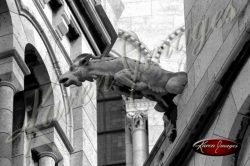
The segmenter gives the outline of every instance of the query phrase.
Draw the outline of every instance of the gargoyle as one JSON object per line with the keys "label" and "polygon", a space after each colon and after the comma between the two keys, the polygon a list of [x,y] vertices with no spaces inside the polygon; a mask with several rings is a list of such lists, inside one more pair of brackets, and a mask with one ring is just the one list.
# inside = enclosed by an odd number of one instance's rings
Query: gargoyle
{"label": "gargoyle", "polygon": [[73,84],[77,86],[81,86],[82,82],[87,81],[92,81],[101,77],[106,76],[113,80],[112,89],[119,93],[124,95],[128,97],[132,97],[138,99],[144,97],[157,102],[155,109],[160,112],[164,112],[170,120],[172,115],[168,111],[173,109],[175,105],[172,100],[176,95],[182,93],[182,92],[187,81],[187,74],[184,72],[177,72],[175,73],[167,71],[161,68],[157,63],[150,61],[147,63],[142,63],[130,58],[124,57],[104,57],[100,59],[96,59],[93,55],[89,54],[80,54],[73,62],[73,64],[70,68],[70,70],[61,76],[59,82],[67,87]]}

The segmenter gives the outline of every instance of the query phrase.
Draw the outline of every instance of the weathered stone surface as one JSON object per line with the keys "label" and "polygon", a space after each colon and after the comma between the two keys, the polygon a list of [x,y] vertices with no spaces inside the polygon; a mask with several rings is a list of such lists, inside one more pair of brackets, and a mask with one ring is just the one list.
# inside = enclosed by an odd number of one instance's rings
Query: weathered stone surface
{"label": "weathered stone surface", "polygon": [[250,61],[249,58],[242,70],[234,83],[232,87],[232,93],[235,100],[236,106],[238,111],[239,110],[241,109],[241,107],[247,98],[250,93],[250,79],[249,75],[250,69]]}
{"label": "weathered stone surface", "polygon": [[0,163],[5,166],[12,166],[11,161],[10,159],[4,158],[0,158]]}
{"label": "weathered stone surface", "polygon": [[20,46],[21,46],[24,50],[27,43],[27,40],[26,35],[24,30],[23,25],[20,18],[19,14],[13,13],[11,13],[11,17],[12,21],[13,28],[12,26],[14,35],[15,36]]}
{"label": "weathered stone surface", "polygon": [[[84,129],[87,136],[91,142],[91,143],[96,151],[97,151],[97,131],[96,127],[93,123],[92,121],[91,123],[90,116],[84,111],[86,110],[82,110],[83,112],[83,129]],[[94,111],[96,110],[91,110]]]}
{"label": "weathered stone surface", "polygon": [[12,132],[12,124],[9,124],[12,122],[13,116],[13,110],[6,109],[4,108],[0,108],[0,132],[8,133],[11,134]]}
{"label": "weathered stone surface", "polygon": [[18,155],[20,156],[13,157],[12,160],[12,166],[26,166],[26,159],[25,155]]}
{"label": "weathered stone surface", "polygon": [[91,164],[87,158],[83,151],[79,151],[77,152],[72,154],[71,157],[71,165],[76,166],[87,166],[91,165]]}
{"label": "weathered stone surface", "polygon": [[16,13],[18,13],[18,11],[15,0],[9,0],[5,1],[6,0],[2,1],[1,0],[0,7],[0,13],[2,13],[10,11]]}
{"label": "weathered stone surface", "polygon": [[222,45],[217,54],[210,65],[208,69],[208,75],[210,82],[213,79],[215,79],[219,72],[222,68],[225,63],[225,62],[229,56],[232,50],[227,48],[233,48],[239,37],[238,24],[236,23]]}
{"label": "weathered stone surface", "polygon": [[231,94],[230,94],[227,99],[223,107],[219,116],[219,118],[216,126],[214,132],[215,134],[220,136],[223,137],[228,138],[233,125],[237,115],[237,109],[235,105],[235,102]]}
{"label": "weathered stone surface", "polygon": [[195,0],[187,0],[186,2],[185,0],[184,7],[185,16],[187,16],[189,13],[190,15],[190,12],[195,2]]}
{"label": "weathered stone surface", "polygon": [[97,153],[94,148],[94,147],[91,142],[90,140],[83,129],[79,129],[74,131],[74,148],[75,152],[82,151],[84,152],[87,157],[87,158],[92,165],[96,165],[97,163]]}
{"label": "weathered stone surface", "polygon": [[[11,159],[12,147],[12,143],[10,142],[8,142],[8,137],[9,139],[10,134],[2,133],[1,131],[0,136],[0,141],[1,139],[0,144],[1,149],[0,154],[0,158],[6,158]],[[1,162],[0,164],[2,164]]]}
{"label": "weathered stone surface", "polygon": [[78,107],[76,108],[75,108],[72,110],[73,114],[73,120],[74,126],[74,130],[81,129],[83,125],[83,109],[82,107]]}
{"label": "weathered stone surface", "polygon": [[13,25],[12,25],[10,13],[6,12],[5,13],[1,13],[0,16],[0,20],[1,24],[0,29],[0,36],[2,36],[13,33]]}
{"label": "weathered stone surface", "polygon": [[217,53],[223,42],[222,33],[221,27],[220,29],[216,29],[211,35],[209,39],[207,41],[200,53],[196,59],[194,63],[195,73],[195,86],[196,88],[198,84],[202,78],[209,65],[210,64]]}
{"label": "weathered stone surface", "polygon": [[[13,101],[14,91],[11,87],[7,86],[0,86],[0,100],[1,98],[0,103],[0,108],[2,109],[6,109],[1,111],[3,112],[8,111],[11,112],[9,113],[13,112]],[[9,116],[7,113],[5,114]]]}

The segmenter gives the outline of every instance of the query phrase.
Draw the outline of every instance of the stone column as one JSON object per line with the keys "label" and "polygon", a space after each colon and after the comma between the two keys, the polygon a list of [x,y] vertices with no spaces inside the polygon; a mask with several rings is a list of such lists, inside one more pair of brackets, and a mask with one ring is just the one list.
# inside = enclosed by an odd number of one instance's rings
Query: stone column
{"label": "stone column", "polygon": [[41,153],[40,153],[38,157],[39,157],[39,166],[55,166],[57,159],[56,155],[52,152],[43,152]]}
{"label": "stone column", "polygon": [[125,130],[125,139],[126,155],[126,166],[133,166],[133,149],[132,138],[131,131],[132,129],[131,120],[127,114],[126,116],[125,123],[126,121]]}
{"label": "stone column", "polygon": [[0,150],[0,166],[11,166],[12,164],[11,165],[12,159],[11,161],[12,153],[12,142],[11,138],[12,136],[13,116],[13,101],[16,90],[13,84],[9,82],[5,81],[1,81],[0,84]]}
{"label": "stone column", "polygon": [[147,123],[147,117],[145,114],[141,113],[129,113],[130,118],[131,116],[132,124],[132,133],[133,151],[133,166],[143,166],[143,164],[147,158],[148,156],[148,142]]}

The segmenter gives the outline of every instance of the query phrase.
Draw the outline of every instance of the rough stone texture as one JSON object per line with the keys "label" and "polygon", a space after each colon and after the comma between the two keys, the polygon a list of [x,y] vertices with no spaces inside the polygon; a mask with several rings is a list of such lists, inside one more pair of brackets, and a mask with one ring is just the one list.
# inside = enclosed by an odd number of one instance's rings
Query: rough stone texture
{"label": "rough stone texture", "polygon": [[[231,22],[225,23],[223,19],[219,20],[219,26],[211,31],[213,33],[207,33],[207,39],[200,53],[195,57],[193,57],[192,52],[194,45],[194,41],[187,45],[187,58],[188,84],[180,98],[178,104],[177,137],[174,142],[169,146],[166,140],[158,152],[151,164],[152,166],[157,165],[156,163],[162,149],[165,153],[162,161],[167,162],[171,153],[175,151],[176,145],[184,130],[188,132],[187,126],[194,117],[195,113],[201,113],[206,110],[200,110],[200,112],[196,112],[199,107],[202,103],[206,103],[203,98],[207,93],[213,83],[217,81],[226,70],[226,65],[232,58],[237,56],[241,49],[241,42],[247,35],[242,35],[244,30],[248,27],[250,6],[249,1],[243,0],[238,1],[234,0],[198,0],[196,1],[188,0],[184,2],[186,28],[193,28],[198,23],[206,18],[210,18],[210,21],[217,12],[224,10],[232,5],[236,9],[237,15]],[[228,138],[236,140],[237,135],[242,129],[242,120],[249,111],[250,100],[249,81],[250,61],[248,60],[234,82],[228,96],[219,109],[217,115],[213,120],[211,125],[209,125],[201,139],[204,138]],[[210,157],[201,155],[194,153],[190,160],[182,164],[193,166],[201,165],[210,166],[216,166],[233,165],[233,156],[217,157]],[[249,158],[249,146],[246,142],[246,150],[241,155],[243,159],[241,165],[248,164],[247,161]],[[241,13],[243,9],[246,13]],[[168,148],[163,149],[164,146]]]}
{"label": "rough stone texture", "polygon": [[195,73],[195,86],[196,88],[198,84],[203,76],[209,65],[215,56],[223,41],[222,37],[222,33],[221,29],[216,29],[211,35],[209,39],[207,41],[205,45],[199,55],[196,59],[194,63]]}
{"label": "rough stone texture", "polygon": [[214,133],[219,136],[227,138],[229,137],[229,134],[231,130],[238,111],[237,110],[234,99],[233,98],[231,94],[230,94],[227,99],[221,111],[220,115],[218,115],[219,117]]}
{"label": "rough stone texture", "polygon": [[223,65],[227,59],[231,52],[231,49],[227,49],[229,48],[233,48],[235,44],[239,38],[238,23],[235,23],[235,24],[231,31],[225,40],[223,44],[219,50],[216,56],[213,60],[208,69],[208,74],[209,80],[215,79],[215,78],[218,74],[218,73],[221,69]]}
{"label": "rough stone texture", "polygon": [[239,109],[240,111],[242,104],[243,106],[244,101],[246,100],[250,93],[250,80],[249,76],[250,68],[250,60],[248,60],[245,65],[240,74],[236,80],[232,88],[232,93],[235,100],[236,106],[238,111]]}
{"label": "rough stone texture", "polygon": [[156,142],[163,131],[164,129],[164,122],[162,118],[163,117],[163,113],[158,112],[153,109],[149,109],[148,112],[148,134],[149,148],[149,152],[151,151]]}
{"label": "rough stone texture", "polygon": [[88,137],[83,129],[79,129],[74,131],[74,135],[77,135],[74,138],[74,146],[75,152],[82,151],[83,151],[87,158],[91,164],[92,166],[96,166],[97,164],[97,153],[94,148],[94,146],[91,142],[89,137]]}

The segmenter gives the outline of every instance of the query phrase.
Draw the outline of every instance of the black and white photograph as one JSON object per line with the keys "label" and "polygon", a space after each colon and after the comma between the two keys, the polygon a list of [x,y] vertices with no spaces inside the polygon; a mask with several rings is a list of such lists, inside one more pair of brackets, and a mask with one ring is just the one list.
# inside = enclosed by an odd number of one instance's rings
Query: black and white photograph
{"label": "black and white photograph", "polygon": [[0,0],[0,166],[250,166],[250,0]]}

